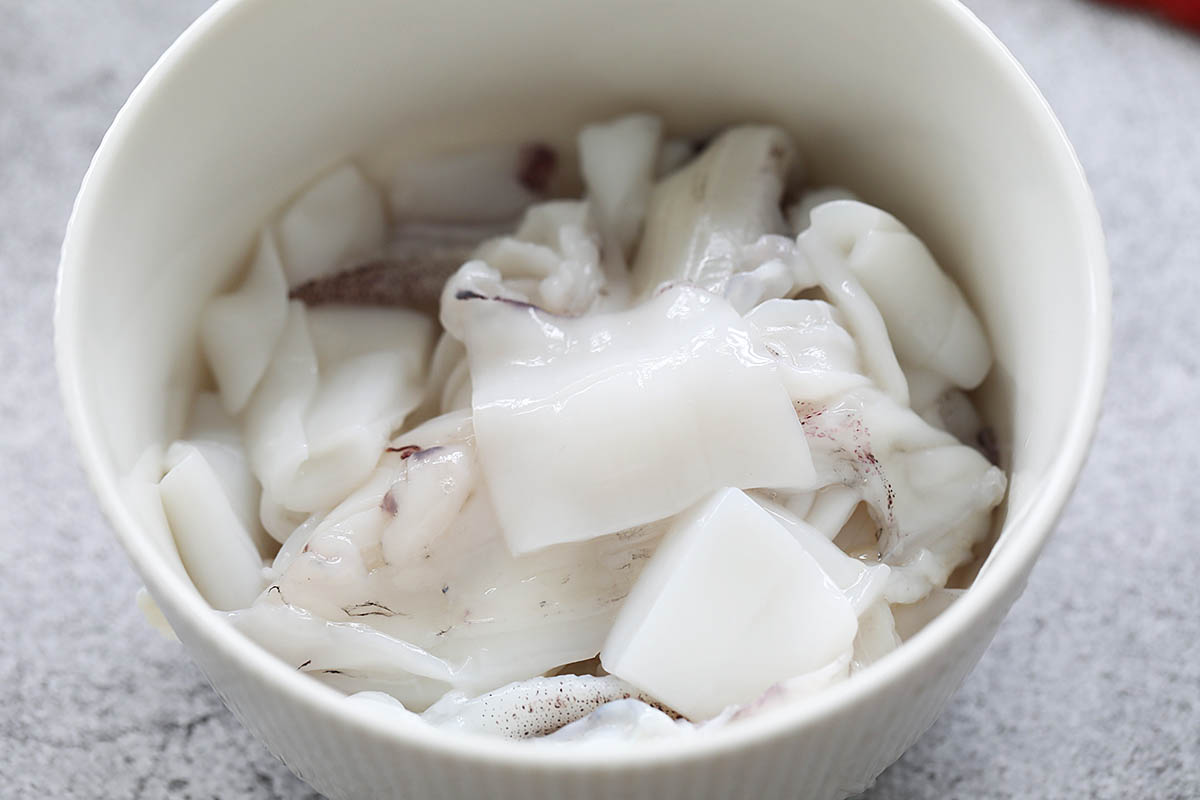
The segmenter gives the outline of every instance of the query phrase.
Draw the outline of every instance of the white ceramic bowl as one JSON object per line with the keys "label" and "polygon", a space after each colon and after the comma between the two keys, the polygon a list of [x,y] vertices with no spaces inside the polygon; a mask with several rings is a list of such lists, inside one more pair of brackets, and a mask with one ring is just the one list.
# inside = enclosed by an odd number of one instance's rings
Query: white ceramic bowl
{"label": "white ceramic bowl", "polygon": [[[1051,111],[1011,56],[967,10],[947,0],[708,0],[699,4],[538,0],[319,3],[290,0],[224,0],[194,24],[147,75],[109,130],[84,181],[64,243],[56,320],[57,355],[66,409],[88,474],[122,544],[179,637],[234,713],[295,771],[331,798],[596,798],[839,797],[861,790],[925,731],[982,653],[1018,594],[1078,475],[1096,419],[1109,348],[1109,284],[1098,217],[1079,166]],[[194,331],[200,308],[248,251],[256,228],[288,195],[330,164],[390,137],[406,153],[498,138],[566,132],[584,120],[639,107],[663,112],[676,130],[701,130],[736,120],[778,121],[796,134],[812,175],[846,185],[893,212],[921,234],[962,285],[985,321],[998,357],[982,398],[1007,450],[1011,486],[998,541],[969,593],[884,662],[817,698],[698,739],[559,752],[364,718],[334,692],[268,655],[211,614],[180,568],[151,483],[157,476],[156,450],[177,431],[198,370]]]}

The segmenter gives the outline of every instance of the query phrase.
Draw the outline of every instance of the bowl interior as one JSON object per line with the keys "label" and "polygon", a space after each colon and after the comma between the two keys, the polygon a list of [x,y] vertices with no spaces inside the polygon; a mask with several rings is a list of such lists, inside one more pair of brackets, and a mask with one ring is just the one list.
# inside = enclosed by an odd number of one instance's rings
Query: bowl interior
{"label": "bowl interior", "polygon": [[107,137],[82,190],[64,249],[57,338],[66,402],[88,470],[125,546],[171,616],[199,614],[148,482],[158,478],[156,453],[179,429],[200,372],[194,337],[202,303],[232,278],[264,220],[291,194],[330,164],[371,149],[362,166],[381,176],[394,158],[492,140],[567,136],[580,122],[636,108],[661,112],[675,132],[704,132],[726,123],[753,119],[781,124],[795,135],[813,181],[840,183],[895,214],[922,236],[981,313],[996,353],[996,368],[979,394],[1003,445],[1011,482],[998,552],[1015,546],[1014,560],[1031,560],[1078,469],[1095,414],[1107,345],[1107,295],[1099,230],[1085,184],[1052,116],[1014,63],[965,12],[948,2],[880,3],[873,0],[760,0],[751,6],[727,0],[698,4],[562,3],[549,0],[419,3],[359,0],[351,14],[342,4],[246,0],[221,2],[177,44],[135,94]]}

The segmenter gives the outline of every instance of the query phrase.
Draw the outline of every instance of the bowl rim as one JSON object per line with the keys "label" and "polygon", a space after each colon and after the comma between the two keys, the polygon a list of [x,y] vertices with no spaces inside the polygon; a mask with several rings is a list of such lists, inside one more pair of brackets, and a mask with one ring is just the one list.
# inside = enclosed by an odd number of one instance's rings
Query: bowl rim
{"label": "bowl rim", "polygon": [[343,729],[397,746],[425,749],[431,755],[509,766],[608,771],[710,758],[763,744],[829,720],[928,665],[953,640],[964,637],[1015,589],[1020,590],[1079,478],[1098,421],[1111,348],[1111,284],[1099,214],[1080,163],[1062,127],[1033,81],[1003,44],[972,12],[955,0],[924,0],[972,41],[1014,91],[1026,115],[1035,120],[1040,146],[1055,154],[1055,171],[1069,191],[1071,216],[1080,224],[1082,255],[1089,283],[1087,330],[1083,331],[1086,353],[1077,411],[1063,437],[1064,443],[1025,513],[1004,523],[1005,543],[963,596],[889,657],[848,681],[806,700],[704,736],[638,742],[637,747],[552,747],[441,730],[416,720],[388,719],[343,701],[346,696],[295,671],[219,618],[138,530],[137,520],[120,498],[118,477],[106,470],[101,435],[88,421],[79,355],[74,349],[81,300],[75,275],[85,268],[83,233],[97,204],[103,201],[104,185],[128,132],[135,127],[157,88],[202,43],[218,37],[263,0],[218,0],[180,35],[137,85],[105,134],[85,174],[66,227],[58,273],[54,315],[56,368],[71,435],[88,480],[115,534],[152,595],[188,620],[205,648],[214,648],[259,680],[274,683],[292,703],[308,705],[312,712],[337,721]]}

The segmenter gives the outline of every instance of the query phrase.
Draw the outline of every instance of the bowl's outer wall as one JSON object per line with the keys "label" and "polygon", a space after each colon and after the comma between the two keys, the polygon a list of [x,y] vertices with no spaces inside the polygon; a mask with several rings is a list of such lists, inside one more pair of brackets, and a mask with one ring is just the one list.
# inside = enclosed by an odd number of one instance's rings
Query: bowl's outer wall
{"label": "bowl's outer wall", "polygon": [[[624,0],[570,5],[549,0],[420,3],[362,0],[353,5],[283,0],[223,0],[184,35],[140,86],[106,137],[80,193],[64,247],[55,333],[65,404],[90,479],[132,560],[179,636],[234,712],[295,770],[331,797],[837,797],[863,787],[923,732],[981,654],[1017,595],[1076,476],[1095,422],[1108,344],[1108,285],[1097,217],[1078,166],[1053,117],[1018,67],[964,10],[942,0],[885,3],[874,0],[716,0],[689,7]],[[288,670],[210,615],[182,572],[153,489],[162,445],[178,430],[200,369],[194,343],[196,321],[205,299],[232,278],[264,217],[319,171],[390,137],[391,146],[361,162],[370,174],[385,175],[396,157],[478,141],[567,135],[583,120],[638,107],[662,111],[675,131],[702,132],[738,119],[776,121],[796,134],[814,181],[835,179],[900,216],[923,236],[973,300],[992,336],[998,362],[981,396],[1005,443],[1012,478],[1003,535],[972,591],[898,653],[781,722],[752,720],[689,750],[648,747],[610,757],[544,757],[505,743],[452,740],[437,732],[390,730],[347,713],[332,692]]]}
{"label": "bowl's outer wall", "polygon": [[[396,798],[437,798],[515,800],[558,800],[562,798],[627,798],[631,800],[690,800],[728,798],[763,800],[844,798],[862,791],[930,727],[948,700],[980,658],[1021,588],[1016,585],[1008,598],[991,609],[966,636],[955,638],[920,670],[910,671],[903,679],[861,696],[831,724],[802,726],[751,747],[623,766],[599,764],[518,769],[501,761],[476,762],[467,768],[457,756],[399,747],[386,737],[367,736],[356,726],[344,726],[311,706],[295,704],[277,684],[247,681],[240,662],[208,647],[189,647],[227,705],[298,775],[333,800],[392,800]],[[186,643],[194,634],[176,628]]]}

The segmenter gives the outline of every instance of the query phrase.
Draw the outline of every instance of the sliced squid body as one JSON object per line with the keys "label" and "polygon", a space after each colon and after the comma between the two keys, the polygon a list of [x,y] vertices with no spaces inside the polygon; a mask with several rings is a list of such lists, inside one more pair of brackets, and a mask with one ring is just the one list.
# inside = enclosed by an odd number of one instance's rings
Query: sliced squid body
{"label": "sliced squid body", "polygon": [[721,486],[812,488],[814,474],[803,432],[772,360],[755,353],[746,323],[722,299],[694,287],[681,285],[630,311],[571,319],[554,316],[527,305],[477,298],[459,299],[474,389],[473,408],[481,468],[507,542],[514,553],[526,553],[564,542],[581,541],[670,517]]}
{"label": "sliced squid body", "polygon": [[293,288],[343,268],[350,262],[373,254],[383,246],[386,234],[386,216],[379,190],[366,179],[356,167],[348,164],[334,169],[318,179],[298,196],[284,212],[274,228],[288,286]]}
{"label": "sliced squid body", "polygon": [[250,462],[271,501],[286,510],[307,512],[328,508],[343,498],[369,475],[388,439],[421,399],[427,362],[433,345],[434,327],[428,316],[399,309],[353,309],[334,306],[308,309],[295,300],[290,304],[286,326],[270,367],[245,412],[244,430]]}
{"label": "sliced squid body", "polygon": [[169,469],[159,483],[160,498],[182,562],[198,591],[217,610],[230,610],[247,607],[263,591],[262,560],[256,541],[257,524],[244,518],[242,500],[229,484],[227,468],[235,463],[236,455],[223,451],[225,445],[212,442],[177,442],[168,453]]}
{"label": "sliced squid body", "polygon": [[613,244],[626,259],[631,254],[639,234],[654,181],[662,134],[662,120],[650,114],[633,114],[608,123],[590,125],[583,128],[578,137],[581,170],[592,208],[605,239]]}
{"label": "sliced squid body", "polygon": [[244,408],[255,388],[267,370],[287,319],[287,285],[274,236],[269,231],[262,234],[248,272],[236,290],[213,299],[206,306],[201,318],[200,339],[205,356],[214,374],[225,409],[230,414],[237,414]]}
{"label": "sliced squid body", "polygon": [[642,236],[632,267],[633,297],[647,299],[664,283],[688,281],[707,288],[720,289],[737,267],[739,249],[766,234],[782,233],[785,228],[779,203],[794,156],[793,142],[782,130],[769,126],[739,126],[725,132],[691,163],[660,181],[650,195]]}
{"label": "sliced squid body", "polygon": [[898,358],[907,366],[933,370],[964,390],[977,387],[991,368],[991,352],[982,326],[957,286],[938,265],[925,245],[890,214],[851,199],[826,203],[811,210],[812,229],[833,240],[849,268],[875,304],[887,325],[887,332]]}
{"label": "sliced squid body", "polygon": [[[648,559],[664,526],[652,525],[520,557],[510,554],[479,476],[469,412],[437,418],[398,439],[363,486],[314,524],[299,527],[275,561],[275,588],[262,595],[255,607],[285,602],[339,627],[338,641],[352,642],[354,632],[364,626],[420,651],[446,667],[440,678],[444,687],[478,693],[597,654],[621,602]],[[428,701],[423,694],[404,694],[406,666],[384,672],[379,685],[415,708]],[[357,668],[349,654],[327,648],[315,663],[349,674]],[[286,638],[289,623],[313,627],[308,621],[278,616],[282,628],[273,633],[259,626],[267,649],[291,647],[275,640]]]}
{"label": "sliced squid body", "polygon": [[728,706],[750,702],[774,684],[828,667],[849,654],[858,628],[851,602],[813,554],[767,511],[738,489],[724,489],[675,519],[620,612],[600,654],[604,668],[694,720],[713,718]]}

